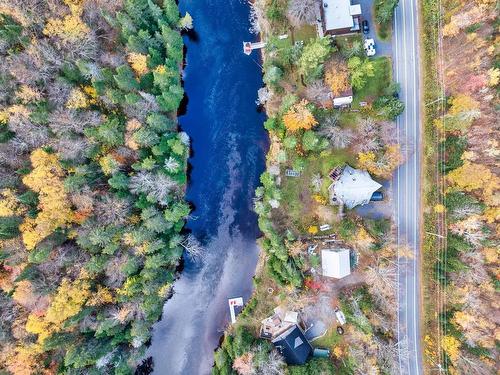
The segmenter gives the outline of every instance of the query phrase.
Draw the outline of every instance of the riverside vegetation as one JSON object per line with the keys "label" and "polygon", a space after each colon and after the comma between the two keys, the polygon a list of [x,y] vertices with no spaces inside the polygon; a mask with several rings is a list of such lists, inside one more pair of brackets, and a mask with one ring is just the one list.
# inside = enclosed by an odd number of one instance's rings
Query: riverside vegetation
{"label": "riverside vegetation", "polygon": [[[261,245],[263,251],[255,280],[254,295],[238,318],[237,323],[229,328],[221,347],[216,353],[213,374],[314,374],[397,373],[398,347],[404,347],[404,342],[397,342],[395,258],[397,251],[393,238],[391,218],[367,219],[349,209],[343,217],[336,206],[329,205],[329,171],[346,163],[368,171],[378,179],[389,179],[397,166],[403,163],[406,145],[398,144],[394,136],[396,129],[394,120],[404,109],[403,103],[397,99],[398,84],[392,81],[392,63],[389,57],[365,58],[361,35],[319,38],[314,27],[316,1],[257,0],[251,5],[255,28],[268,43],[263,52],[264,87],[258,92],[258,102],[265,106],[268,117],[265,126],[269,133],[271,144],[267,159],[267,170],[261,176],[262,186],[256,190],[255,209],[259,216],[259,226],[263,234]],[[296,311],[319,304],[325,296],[329,312],[338,303],[348,320],[345,336],[340,336],[332,325],[325,336],[314,342],[315,346],[331,349],[331,358],[314,358],[302,366],[287,366],[269,342],[258,338],[261,320],[269,316],[277,304]],[[332,228],[320,234],[335,234],[343,246],[352,249],[359,256],[354,275],[343,288],[310,271],[319,266],[320,258],[307,252],[308,244],[314,243],[320,224],[330,224]],[[352,109],[333,109],[330,92],[337,96],[352,87],[354,94]],[[287,177],[284,172],[288,168],[300,173],[300,177]],[[276,38],[283,33],[288,33],[288,39]]]}
{"label": "riverside vegetation", "polygon": [[180,17],[175,1],[131,0],[120,1],[82,0],[3,0],[0,7],[0,372],[10,374],[58,373],[73,374],[132,374],[144,353],[152,325],[160,317],[164,300],[168,297],[182,251],[190,243],[180,233],[191,207],[183,200],[189,142],[187,135],[177,131],[176,111],[183,96],[180,76],[183,54],[182,29],[190,27],[191,16]]}

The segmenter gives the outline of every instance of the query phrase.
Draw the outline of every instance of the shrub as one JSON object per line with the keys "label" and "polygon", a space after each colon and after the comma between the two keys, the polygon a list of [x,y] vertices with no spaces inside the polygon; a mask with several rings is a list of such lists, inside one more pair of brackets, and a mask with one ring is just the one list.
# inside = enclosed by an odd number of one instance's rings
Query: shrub
{"label": "shrub", "polygon": [[466,138],[455,135],[448,135],[444,141],[439,144],[440,150],[445,152],[445,160],[442,161],[440,167],[442,171],[446,173],[450,171],[460,167],[463,165],[462,154],[466,150],[467,146],[467,142]]}
{"label": "shrub", "polygon": [[332,46],[330,37],[326,37],[315,39],[304,47],[302,54],[298,62],[300,72],[304,75],[307,82],[310,82],[322,76],[323,72],[323,64],[334,50]]}

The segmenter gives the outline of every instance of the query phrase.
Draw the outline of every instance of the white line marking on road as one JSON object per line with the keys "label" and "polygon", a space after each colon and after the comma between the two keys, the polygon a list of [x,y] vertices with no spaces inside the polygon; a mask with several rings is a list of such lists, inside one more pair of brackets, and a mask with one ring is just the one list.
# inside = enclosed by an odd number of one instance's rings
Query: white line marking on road
{"label": "white line marking on road", "polygon": [[[405,84],[404,89],[404,98],[407,104],[409,102],[408,91],[408,52],[406,42],[406,12],[405,1],[401,1],[401,5],[403,25],[402,35],[403,49],[402,60],[404,64],[404,80]],[[404,303],[405,311],[404,317],[405,336],[408,340],[408,296],[409,292],[408,277],[408,271],[407,262],[405,261],[404,273],[405,287],[405,305]],[[409,200],[406,196],[404,207],[404,214],[403,218],[405,225],[404,231],[407,244],[408,242],[408,222]],[[405,144],[408,145],[408,120],[409,108],[407,108],[404,113],[405,119],[404,118],[405,135]],[[404,167],[405,179],[405,187],[407,191],[409,186],[408,181],[408,167],[407,163]],[[408,355],[406,366],[409,375],[410,373],[411,375],[410,360]],[[408,162],[408,151],[406,147],[405,154],[406,152],[406,159]]]}
{"label": "white line marking on road", "polygon": [[[414,246],[415,258],[413,261],[413,306],[415,310],[413,314],[413,325],[414,347],[415,351],[414,355],[416,375],[419,375],[419,357],[418,348],[417,325],[417,318],[419,306],[417,303],[417,278],[418,248],[417,230],[419,205],[417,205],[417,187],[418,183],[417,160],[419,153],[418,147],[416,147],[416,151],[414,155],[414,174],[415,178],[414,195],[414,202],[415,206],[414,215]],[[413,115],[415,135],[415,144],[417,145],[420,143],[416,140],[419,139],[417,117],[418,104],[417,97],[417,79],[416,74],[418,67],[417,51],[415,41],[415,19],[414,12],[415,4],[414,0],[411,0],[412,39],[413,53],[414,57],[413,61],[414,65],[413,74],[413,100],[414,106],[413,111]]]}

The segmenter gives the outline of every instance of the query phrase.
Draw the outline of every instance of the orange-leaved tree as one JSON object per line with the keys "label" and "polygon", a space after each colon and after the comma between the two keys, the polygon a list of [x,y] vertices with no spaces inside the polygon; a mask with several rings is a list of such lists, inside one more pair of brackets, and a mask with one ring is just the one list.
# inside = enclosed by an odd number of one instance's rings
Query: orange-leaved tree
{"label": "orange-leaved tree", "polygon": [[285,126],[287,130],[291,132],[295,132],[301,129],[307,130],[310,129],[318,123],[311,112],[308,107],[308,101],[302,100],[291,107],[286,113],[283,117],[283,121]]}
{"label": "orange-leaved tree", "polygon": [[333,65],[326,71],[325,76],[325,81],[331,89],[334,96],[337,96],[349,88],[349,72],[347,66],[344,62],[337,62]]}

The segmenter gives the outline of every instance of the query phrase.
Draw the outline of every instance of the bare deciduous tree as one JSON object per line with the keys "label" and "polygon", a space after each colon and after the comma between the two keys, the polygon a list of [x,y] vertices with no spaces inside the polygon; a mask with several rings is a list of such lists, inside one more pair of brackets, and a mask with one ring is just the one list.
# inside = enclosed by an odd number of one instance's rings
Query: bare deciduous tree
{"label": "bare deciduous tree", "polygon": [[53,132],[60,136],[62,134],[73,133],[82,134],[85,129],[89,127],[93,127],[99,125],[102,121],[102,116],[96,111],[83,111],[78,112],[74,110],[63,108],[54,111],[49,118],[49,126]]}
{"label": "bare deciduous tree", "polygon": [[332,126],[328,127],[325,127],[320,130],[320,134],[327,138],[330,142],[331,146],[335,148],[340,149],[348,147],[351,143],[354,137],[353,132],[349,129],[344,129],[337,126]]}
{"label": "bare deciduous tree", "polygon": [[131,206],[130,202],[125,199],[120,198],[116,195],[112,194],[105,194],[100,201],[95,202],[95,214],[98,221],[104,225],[122,225],[126,223],[130,210]]}
{"label": "bare deciduous tree", "polygon": [[85,154],[88,149],[88,143],[85,138],[81,137],[62,137],[52,142],[52,145],[59,155],[60,159],[65,160],[70,160],[81,163],[85,161]]}
{"label": "bare deciduous tree", "polygon": [[314,24],[318,18],[320,9],[319,6],[320,4],[318,0],[291,0],[289,4],[288,11],[288,17],[294,26],[300,26],[306,24]]}
{"label": "bare deciduous tree", "polygon": [[203,258],[204,256],[204,249],[200,242],[198,240],[193,234],[188,234],[183,241],[179,243],[184,249],[191,260],[199,260]]}
{"label": "bare deciduous tree", "polygon": [[331,91],[322,80],[318,80],[313,82],[307,86],[305,95],[308,100],[315,103],[321,104],[327,101],[331,100]]}
{"label": "bare deciduous tree", "polygon": [[170,172],[173,173],[177,172],[180,166],[179,162],[174,158],[172,157],[170,157],[166,159],[164,165],[165,169]]}
{"label": "bare deciduous tree", "polygon": [[263,105],[272,97],[272,93],[267,87],[263,87],[258,90],[258,97],[256,101],[256,104],[259,105]]}
{"label": "bare deciduous tree", "polygon": [[[264,360],[261,359],[266,356],[256,354],[255,357],[258,359],[255,364],[255,373],[261,375],[279,375],[283,374],[285,365],[283,358],[276,350],[272,350],[269,354],[269,356]],[[265,349],[259,345],[256,350],[256,353],[263,351]]]}
{"label": "bare deciduous tree", "polygon": [[130,191],[135,194],[145,193],[150,199],[153,199],[161,205],[167,205],[168,196],[172,193],[177,190],[178,186],[176,182],[169,177],[161,173],[153,173],[145,171],[141,171],[130,178]]}

